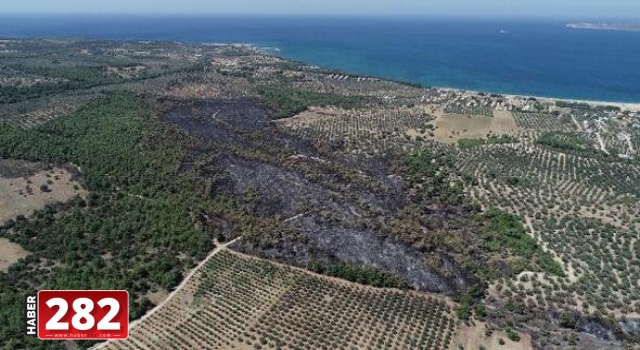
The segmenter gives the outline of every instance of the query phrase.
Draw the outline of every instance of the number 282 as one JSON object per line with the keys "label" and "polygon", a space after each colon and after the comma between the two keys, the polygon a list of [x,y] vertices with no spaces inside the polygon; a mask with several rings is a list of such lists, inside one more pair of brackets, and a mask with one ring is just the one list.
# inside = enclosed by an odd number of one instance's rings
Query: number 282
{"label": "number 282", "polygon": [[[92,300],[87,298],[78,298],[72,302],[72,308],[75,313],[70,322],[75,330],[85,331],[94,328],[96,319],[90,314],[95,307]],[[97,330],[120,330],[120,323],[111,322],[118,313],[120,309],[120,304],[116,299],[110,298],[105,298],[98,301],[97,303],[100,308],[110,307],[110,311],[97,323]],[[59,322],[67,313],[69,305],[66,300],[61,298],[52,298],[45,303],[50,309],[57,305],[60,309],[46,324],[46,330],[69,330],[69,322]]]}

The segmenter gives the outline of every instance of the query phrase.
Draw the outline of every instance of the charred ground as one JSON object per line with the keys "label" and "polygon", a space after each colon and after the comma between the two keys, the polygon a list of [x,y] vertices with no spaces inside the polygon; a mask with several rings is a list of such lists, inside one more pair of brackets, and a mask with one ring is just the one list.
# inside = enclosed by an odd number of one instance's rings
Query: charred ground
{"label": "charred ground", "polygon": [[[372,267],[400,277],[416,289],[455,295],[463,293],[480,281],[465,271],[444,251],[417,249],[382,227],[383,223],[396,217],[410,202],[404,195],[405,184],[399,179],[393,183],[384,180],[394,175],[389,161],[377,161],[374,169],[355,168],[346,161],[347,156],[331,150],[331,145],[319,145],[281,130],[272,122],[274,112],[257,99],[197,101],[169,108],[164,117],[168,122],[176,124],[203,140],[207,147],[192,150],[187,171],[194,171],[209,182],[211,196],[224,195],[243,199],[246,213],[271,222],[280,228],[261,231],[237,244],[237,249],[301,266],[323,270],[337,264],[350,264]],[[437,269],[427,264],[430,255],[434,255],[446,263]],[[457,220],[465,221],[464,213],[457,213]],[[443,213],[433,212],[434,217],[447,215]]]}

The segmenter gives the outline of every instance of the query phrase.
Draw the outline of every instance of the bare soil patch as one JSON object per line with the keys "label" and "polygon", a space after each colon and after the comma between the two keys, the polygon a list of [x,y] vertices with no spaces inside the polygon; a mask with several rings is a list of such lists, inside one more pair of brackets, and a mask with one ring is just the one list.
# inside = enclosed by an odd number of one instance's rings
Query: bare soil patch
{"label": "bare soil patch", "polygon": [[308,110],[289,118],[281,119],[275,121],[275,122],[292,128],[303,127],[314,123],[320,120],[326,120],[337,117],[343,114],[343,111],[335,108],[329,107],[312,107],[308,109]]}
{"label": "bare soil patch", "polygon": [[[0,177],[0,222],[13,218],[19,215],[28,215],[34,211],[43,207],[48,204],[67,201],[77,195],[85,196],[86,192],[80,187],[79,183],[73,180],[73,176],[68,170],[60,168],[55,168],[51,170],[41,170],[31,175],[22,177]],[[35,170],[26,166],[22,169],[13,169],[19,171]]]}
{"label": "bare soil patch", "polygon": [[0,237],[0,272],[5,272],[8,270],[9,266],[16,262],[20,259],[26,257],[29,253],[20,246],[20,245],[13,243],[6,239]]}
{"label": "bare soil patch", "polygon": [[158,290],[151,292],[147,295],[148,299],[155,305],[158,305],[162,303],[169,295],[169,294],[166,290],[162,289],[158,289]]}
{"label": "bare soil patch", "polygon": [[[487,328],[485,323],[476,321],[474,325],[470,326],[462,325],[459,330],[458,337],[454,339],[450,345],[450,350],[455,350],[460,349],[459,345],[462,345],[464,349],[479,349],[482,345],[488,350],[533,350],[531,338],[528,334],[519,333],[521,339],[517,343],[508,339],[507,334],[503,331],[494,330],[491,335],[487,337],[485,332]],[[504,340],[504,345],[500,345],[500,339]]]}
{"label": "bare soil patch", "polygon": [[437,117],[436,121],[435,140],[440,142],[452,144],[463,138],[485,138],[488,134],[499,135],[505,135],[503,134],[513,135],[517,134],[518,127],[512,114],[507,111],[495,111],[493,117],[481,116],[469,116],[465,115],[444,113],[441,109],[435,112]]}

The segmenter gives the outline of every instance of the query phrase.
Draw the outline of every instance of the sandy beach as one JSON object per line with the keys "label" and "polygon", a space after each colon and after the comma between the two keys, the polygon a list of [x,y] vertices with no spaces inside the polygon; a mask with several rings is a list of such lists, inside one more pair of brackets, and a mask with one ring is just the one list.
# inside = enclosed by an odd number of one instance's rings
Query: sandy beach
{"label": "sandy beach", "polygon": [[[561,101],[575,103],[586,103],[592,106],[616,106],[624,110],[640,112],[640,102],[636,103],[630,102],[618,102],[598,101],[558,98],[537,96],[505,94],[495,93],[510,99],[525,98],[534,98],[543,102],[550,102]],[[474,94],[476,95],[481,93],[486,94],[494,94],[490,92],[470,90],[453,88],[433,87],[435,89],[445,91],[455,92],[465,94]]]}
{"label": "sandy beach", "polygon": [[[623,110],[636,111],[640,111],[640,103],[613,102],[584,100],[566,99],[557,98],[543,97],[531,96],[543,102],[551,102],[560,101],[576,103],[586,103],[592,106],[615,106],[620,108]],[[503,95],[506,97],[512,98],[523,97],[528,97],[530,96]]]}

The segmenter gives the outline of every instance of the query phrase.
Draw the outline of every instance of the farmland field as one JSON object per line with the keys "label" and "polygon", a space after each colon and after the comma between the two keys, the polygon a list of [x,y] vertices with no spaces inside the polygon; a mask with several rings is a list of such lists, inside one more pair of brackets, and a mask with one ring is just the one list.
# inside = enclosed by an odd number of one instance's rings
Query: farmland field
{"label": "farmland field", "polygon": [[457,114],[439,113],[436,123],[435,137],[437,141],[445,143],[454,143],[463,138],[485,138],[488,134],[499,135],[503,135],[507,134],[514,135],[518,133],[518,128],[511,113],[507,111],[497,111],[494,116],[484,116]]}
{"label": "farmland field", "polygon": [[372,288],[313,274],[293,268],[223,250],[214,256],[163,308],[132,328],[129,341],[108,343],[99,349],[201,348],[218,349],[296,349],[301,348],[324,349],[372,349],[383,348],[396,349],[417,348],[448,349],[457,328],[450,301],[435,296],[408,292]]}

